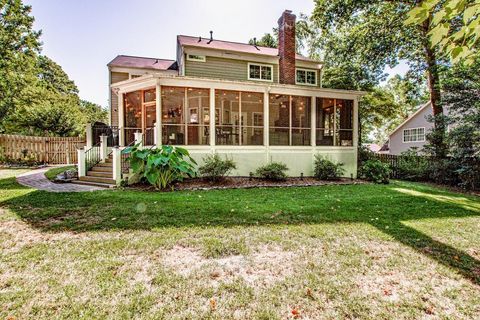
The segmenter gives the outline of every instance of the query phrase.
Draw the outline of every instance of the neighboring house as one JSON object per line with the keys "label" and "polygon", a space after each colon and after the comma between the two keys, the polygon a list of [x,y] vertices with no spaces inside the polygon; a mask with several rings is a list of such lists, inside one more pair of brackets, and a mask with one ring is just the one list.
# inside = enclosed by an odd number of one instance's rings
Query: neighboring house
{"label": "neighboring house", "polygon": [[380,145],[373,143],[365,143],[362,145],[370,151],[374,153],[376,153],[380,151],[381,147]]}
{"label": "neighboring house", "polygon": [[[199,163],[208,154],[216,153],[230,157],[238,164],[234,175],[247,176],[257,168],[271,161],[280,161],[288,164],[290,176],[312,175],[315,154],[319,154],[344,164],[347,176],[356,176],[358,129],[358,101],[363,92],[322,88],[322,62],[299,55],[295,50],[295,15],[286,9],[278,21],[279,49],[214,39],[211,32],[210,38],[178,35],[176,60],[136,57],[119,55],[108,64],[111,94],[110,124],[114,133],[118,131],[120,147],[133,143],[137,131],[142,133],[144,145],[163,144],[184,146]],[[80,174],[86,174],[92,165],[88,166]],[[114,180],[118,184],[118,176],[114,173]]]}
{"label": "neighboring house", "polygon": [[422,106],[394,130],[390,133],[388,147],[389,154],[397,155],[413,147],[416,147],[421,150],[426,143],[426,135],[433,127],[433,123],[428,121],[428,117],[432,115],[432,109],[431,102],[428,102]]}

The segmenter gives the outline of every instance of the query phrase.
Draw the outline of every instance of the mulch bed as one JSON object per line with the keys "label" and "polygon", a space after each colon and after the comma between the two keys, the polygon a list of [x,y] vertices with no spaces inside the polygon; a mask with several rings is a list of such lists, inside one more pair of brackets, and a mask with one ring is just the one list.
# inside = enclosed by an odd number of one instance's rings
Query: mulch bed
{"label": "mulch bed", "polygon": [[[213,183],[201,178],[189,179],[174,184],[173,190],[177,191],[186,190],[184,191],[201,190],[237,189],[257,188],[276,187],[305,187],[312,186],[335,185],[341,185],[362,184],[369,183],[362,180],[354,180],[345,178],[337,180],[325,181],[327,180],[318,180],[311,177],[297,178],[288,178],[283,181],[270,181],[257,178],[241,177],[228,177],[219,182]],[[127,186],[128,189],[132,189],[148,191],[157,191],[153,186],[142,183]],[[164,191],[172,191],[170,188]]]}

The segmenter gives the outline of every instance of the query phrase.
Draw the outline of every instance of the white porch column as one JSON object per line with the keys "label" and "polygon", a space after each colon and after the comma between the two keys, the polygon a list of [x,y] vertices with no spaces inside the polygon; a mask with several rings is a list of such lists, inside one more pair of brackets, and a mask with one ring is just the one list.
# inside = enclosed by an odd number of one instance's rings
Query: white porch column
{"label": "white porch column", "polygon": [[359,133],[359,125],[358,120],[359,122],[358,115],[358,111],[359,106],[358,101],[358,97],[354,99],[354,104],[353,109],[354,107],[353,114],[353,145],[356,149],[358,147]]}
{"label": "white porch column", "polygon": [[119,186],[121,182],[122,178],[121,161],[121,152],[120,148],[116,147],[112,149],[112,165],[113,179],[115,182],[117,186]]}
{"label": "white porch column", "polygon": [[118,96],[118,118],[119,138],[119,143],[120,147],[125,145],[125,141],[124,122],[124,108],[123,93],[119,91]]}
{"label": "white porch column", "polygon": [[264,93],[263,104],[264,102],[264,116],[263,118],[264,122],[263,127],[264,125],[264,146],[269,146],[269,93],[267,88]]}
{"label": "white porch column", "polygon": [[86,172],[85,155],[85,149],[83,148],[79,148],[81,149],[77,149],[77,161],[78,173],[78,177],[82,177],[86,176]]}
{"label": "white porch column", "polygon": [[86,126],[86,145],[87,149],[90,149],[93,145],[93,138],[92,125],[91,123],[87,123]]}
{"label": "white porch column", "polygon": [[316,97],[311,97],[311,146],[316,146]]}
{"label": "white porch column", "polygon": [[134,133],[135,145],[139,143],[141,148],[143,145],[143,133],[141,132],[136,132]]}
{"label": "white porch column", "polygon": [[357,179],[358,167],[357,169],[358,161],[358,144],[359,134],[358,136],[359,125],[358,112],[359,112],[358,108],[359,106],[358,101],[359,97],[355,97],[353,104],[354,102],[353,109],[354,107],[353,114],[353,118],[354,116],[353,123],[353,140],[354,152],[355,156],[353,178]]}
{"label": "white porch column", "polygon": [[107,160],[108,148],[108,144],[107,142],[108,136],[103,135],[101,136],[100,137],[100,158],[101,162],[105,162],[106,158]]}
{"label": "white porch column", "polygon": [[162,143],[162,135],[161,126],[162,122],[161,101],[161,87],[157,80],[156,89],[156,121],[154,131],[154,142],[157,147],[160,147]]}
{"label": "white porch column", "polygon": [[153,144],[156,146],[160,144],[158,144],[158,140],[157,136],[158,132],[156,122],[153,129],[154,140]]}
{"label": "white porch column", "polygon": [[216,143],[215,138],[216,132],[215,128],[216,124],[215,101],[215,90],[212,86],[210,89],[209,106],[210,121],[209,124],[209,135],[210,133],[209,139],[209,143],[211,147],[214,147]]}

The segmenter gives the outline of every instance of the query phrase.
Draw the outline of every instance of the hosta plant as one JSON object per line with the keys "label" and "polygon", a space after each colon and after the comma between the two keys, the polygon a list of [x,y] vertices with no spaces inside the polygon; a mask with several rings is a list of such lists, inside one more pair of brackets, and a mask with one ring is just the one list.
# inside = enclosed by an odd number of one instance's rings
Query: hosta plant
{"label": "hosta plant", "polygon": [[195,169],[196,161],[192,159],[187,150],[183,148],[164,145],[158,148],[150,148],[148,149],[142,148],[138,145],[134,145],[123,150],[122,154],[129,154],[127,159],[133,172],[143,177],[152,185],[158,189],[165,189],[172,186],[175,181],[183,181],[184,178],[197,176]]}

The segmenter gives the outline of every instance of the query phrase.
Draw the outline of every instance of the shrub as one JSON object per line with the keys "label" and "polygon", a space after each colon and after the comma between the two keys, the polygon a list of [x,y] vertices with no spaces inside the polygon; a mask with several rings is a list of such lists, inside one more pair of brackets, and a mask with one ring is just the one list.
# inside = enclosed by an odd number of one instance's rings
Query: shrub
{"label": "shrub", "polygon": [[217,182],[223,179],[227,175],[234,169],[236,169],[236,163],[231,159],[223,159],[217,154],[207,156],[203,159],[205,164],[199,167],[199,172],[201,176],[210,181]]}
{"label": "shrub", "polygon": [[325,180],[334,180],[339,178],[345,171],[342,167],[344,163],[335,163],[319,155],[315,155],[314,170],[314,177],[318,179]]}
{"label": "shrub", "polygon": [[453,159],[449,158],[438,158],[432,157],[429,163],[428,174],[429,180],[441,184],[445,184],[455,186],[459,185],[461,182],[457,172],[458,164]]}
{"label": "shrub", "polygon": [[409,151],[402,152],[398,160],[397,169],[398,174],[401,179],[409,180],[414,181],[423,181],[428,179],[430,163],[428,158],[417,154],[417,149],[412,147]]}
{"label": "shrub", "polygon": [[264,166],[260,167],[256,170],[256,176],[257,176],[264,179],[276,181],[280,181],[285,180],[287,176],[285,172],[289,169],[288,168],[285,163],[276,162],[272,162]]}
{"label": "shrub", "polygon": [[128,160],[134,173],[138,174],[144,178],[157,189],[164,189],[171,185],[177,181],[181,181],[186,177],[195,177],[196,173],[193,165],[197,163],[191,158],[187,150],[182,148],[165,145],[160,148],[142,149],[137,145],[127,148],[121,152],[129,155]]}
{"label": "shrub", "polygon": [[361,177],[369,181],[372,181],[376,183],[382,183],[386,184],[389,183],[389,179],[390,169],[389,165],[378,160],[368,160],[363,163],[361,170]]}

